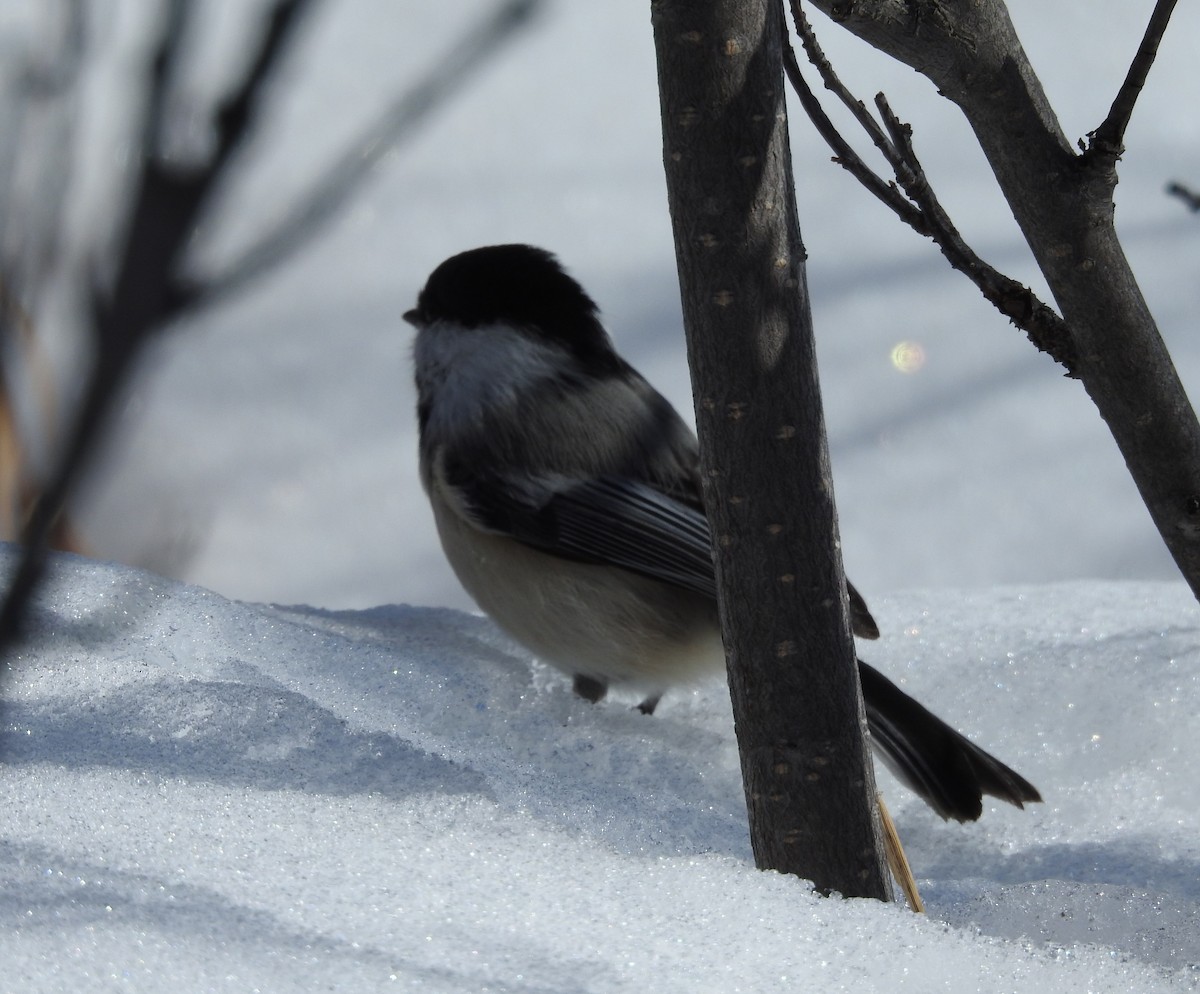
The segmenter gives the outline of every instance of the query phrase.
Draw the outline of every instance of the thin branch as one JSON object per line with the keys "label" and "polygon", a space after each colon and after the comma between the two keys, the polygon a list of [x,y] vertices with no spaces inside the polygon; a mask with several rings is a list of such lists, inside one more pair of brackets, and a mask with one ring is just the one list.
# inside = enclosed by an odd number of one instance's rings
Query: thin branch
{"label": "thin branch", "polygon": [[[926,235],[919,210],[906,200],[894,183],[885,180],[868,167],[854,149],[843,137],[828,116],[802,74],[791,44],[784,44],[783,51],[785,71],[805,111],[817,130],[834,152],[834,161],[851,173],[878,199],[900,216],[903,221]],[[810,49],[808,41],[812,34],[801,36],[810,60],[825,58],[818,48]],[[867,114],[868,121],[878,130],[878,126]],[[798,18],[803,18],[803,13],[797,13]]]}
{"label": "thin branch", "polygon": [[[807,58],[820,74],[825,88],[831,91],[848,110],[894,170],[904,168],[893,143],[861,99],[856,98],[841,81],[819,43],[811,24],[804,13],[799,0],[791,0],[791,7],[799,36]],[[795,68],[795,74],[799,77],[799,68],[789,44],[786,58]]]}
{"label": "thin branch", "polygon": [[[209,160],[199,166],[182,168],[160,157],[164,145],[163,130],[168,119],[166,96],[175,55],[171,48],[180,43],[181,33],[165,41],[155,61],[153,94],[150,102],[154,116],[146,121],[141,183],[132,210],[124,265],[111,294],[97,294],[95,329],[104,338],[106,328],[113,327],[117,335],[127,335],[129,324],[148,332],[168,324],[192,304],[192,288],[185,274],[183,257],[204,207],[228,169],[234,155],[252,131],[264,95],[281,62],[288,42],[315,0],[277,0],[268,15],[259,45],[241,81],[221,105],[215,117],[216,142]],[[191,0],[173,0],[168,29],[183,33]],[[126,310],[119,322],[105,319],[104,307]],[[147,298],[147,282],[155,297]]]}
{"label": "thin branch", "polygon": [[1123,150],[1124,135],[1137,100],[1144,86],[1177,0],[1158,0],[1152,13],[1142,41],[1104,122],[1089,135],[1090,143],[1086,152],[1099,154],[1111,160],[1119,157]]}
{"label": "thin branch", "polygon": [[905,192],[918,206],[932,238],[953,267],[968,277],[991,303],[1025,332],[1034,345],[1051,356],[1065,368],[1068,376],[1076,376],[1076,356],[1073,343],[1064,320],[1028,288],[989,265],[966,243],[933,190],[912,145],[912,128],[895,117],[883,93],[876,96],[876,104],[901,158],[908,168],[909,176],[898,170],[897,175]]}
{"label": "thin branch", "polygon": [[912,145],[911,128],[899,121],[881,93],[875,103],[884,122],[882,126],[841,81],[821,49],[797,0],[790,0],[797,31],[808,56],[822,76],[826,88],[834,92],[862,126],[893,171],[897,182],[888,182],[868,168],[828,118],[802,76],[791,46],[784,45],[785,69],[807,114],[835,153],[835,159],[915,231],[932,239],[953,267],[968,277],[988,300],[1028,336],[1034,345],[1065,367],[1068,376],[1075,376],[1076,356],[1068,331],[1061,317],[1028,288],[995,269],[969,247],[938,200]]}
{"label": "thin branch", "polygon": [[353,196],[381,158],[415,130],[416,126],[463,86],[536,12],[544,0],[504,0],[433,65],[429,73],[390,105],[309,188],[298,205],[265,234],[216,275],[194,281],[188,288],[188,303],[194,306],[206,305],[240,289],[286,261],[314,240]]}
{"label": "thin branch", "polygon": [[188,31],[193,11],[192,0],[169,0],[160,30],[158,42],[151,61],[148,99],[142,113],[141,128],[141,151],[146,158],[155,155],[164,147],[163,130],[168,119],[167,101],[175,66],[179,63],[184,35]]}
{"label": "thin branch", "polygon": [[252,129],[260,103],[268,89],[268,85],[302,20],[308,13],[313,0],[278,0],[270,14],[256,56],[247,70],[244,80],[222,104],[217,112],[217,145],[211,161],[205,172],[210,185],[222,174],[232,154],[243,142]]}
{"label": "thin branch", "polygon": [[1167,185],[1166,190],[1168,194],[1181,200],[1193,213],[1200,212],[1200,193],[1197,193],[1188,187],[1178,182],[1172,182]]}

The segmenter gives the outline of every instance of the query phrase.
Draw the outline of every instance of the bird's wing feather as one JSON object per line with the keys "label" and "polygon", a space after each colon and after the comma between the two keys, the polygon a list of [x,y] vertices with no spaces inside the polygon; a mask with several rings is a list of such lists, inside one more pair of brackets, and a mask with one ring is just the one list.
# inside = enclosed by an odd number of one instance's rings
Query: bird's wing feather
{"label": "bird's wing feather", "polygon": [[[453,493],[454,501],[477,528],[509,537],[538,550],[581,562],[617,566],[717,599],[708,520],[701,509],[646,483],[624,477],[585,478],[551,475],[530,478],[487,471],[484,459],[470,458],[443,463],[442,481]],[[851,628],[858,637],[876,639],[880,633],[862,598],[849,584]]]}
{"label": "bird's wing feather", "polygon": [[646,485],[625,479],[602,478],[577,482],[556,492],[541,514],[553,532],[556,550],[580,558],[610,563],[717,598],[708,521],[702,513]]}
{"label": "bird's wing feather", "polygon": [[539,550],[578,561],[617,566],[716,598],[716,589],[708,523],[703,513],[645,484],[633,480],[611,477],[584,479],[565,477],[505,478],[469,471],[445,473],[444,481],[455,493],[456,500],[477,527],[507,536]]}

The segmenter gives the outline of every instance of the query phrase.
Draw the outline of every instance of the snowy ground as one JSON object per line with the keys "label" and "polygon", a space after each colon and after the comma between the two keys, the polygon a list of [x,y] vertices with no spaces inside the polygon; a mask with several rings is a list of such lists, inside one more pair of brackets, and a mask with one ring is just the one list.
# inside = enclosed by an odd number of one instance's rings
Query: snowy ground
{"label": "snowy ground", "polygon": [[[690,407],[661,171],[653,55],[646,5],[555,0],[525,36],[385,162],[329,236],[255,289],[182,327],[155,350],[84,521],[98,555],[156,565],[208,591],[121,568],[65,559],[39,606],[34,640],[5,679],[0,818],[0,991],[416,989],[435,991],[1146,991],[1195,989],[1200,978],[1196,605],[1176,578],[1110,440],[1085,397],[946,268],[932,247],[898,225],[836,169],[798,116],[792,126],[847,567],[885,631],[863,654],[1039,785],[1048,802],[1024,812],[994,806],[977,826],[944,825],[885,776],[881,778],[930,909],[928,920],[872,903],[815,899],[801,883],[751,869],[725,689],[718,682],[670,697],[650,720],[616,702],[589,708],[480,620],[442,608],[469,605],[442,561],[418,484],[404,310],[435,263],[470,245],[525,239],[556,251],[599,301],[620,348],[685,412]],[[343,0],[323,6],[278,98],[281,113],[227,196],[223,226],[202,234],[203,260],[228,258],[488,4]],[[1200,6],[1182,4],[1133,120],[1118,193],[1119,228],[1186,385],[1200,382],[1200,224],[1161,189],[1172,178],[1200,186],[1200,123],[1191,107]],[[917,74],[894,67],[818,19],[823,44],[863,97],[886,88],[961,229],[985,257],[1038,287],[1041,283],[964,125]],[[1152,7],[1148,0],[1013,1],[1013,16],[1070,137],[1081,137],[1102,120]],[[81,217],[98,212],[123,152],[110,127],[140,52],[132,38],[145,6],[114,0],[96,4],[102,46],[92,67]],[[213,0],[215,41],[236,36],[250,0]],[[926,362],[904,374],[889,359],[899,342],[918,342]],[[211,89],[221,60],[200,51],[194,81]],[[276,610],[224,599],[318,606]]]}
{"label": "snowy ground", "polygon": [[134,571],[65,558],[37,608],[35,639],[9,672],[0,789],[0,987],[6,991],[242,991],[379,990],[567,992],[722,991],[1184,991],[1200,982],[1200,812],[1195,704],[1200,685],[1197,607],[1181,584],[1083,583],[883,598],[874,605],[887,634],[868,657],[1036,782],[1047,801],[1023,811],[991,804],[976,825],[944,824],[887,776],[881,778],[928,905],[928,918],[872,902],[817,899],[801,881],[755,871],[749,859],[727,693],[718,681],[669,697],[651,719],[619,700],[595,707],[573,698],[564,680],[533,665],[483,621],[454,611],[390,607],[340,612],[250,606]]}

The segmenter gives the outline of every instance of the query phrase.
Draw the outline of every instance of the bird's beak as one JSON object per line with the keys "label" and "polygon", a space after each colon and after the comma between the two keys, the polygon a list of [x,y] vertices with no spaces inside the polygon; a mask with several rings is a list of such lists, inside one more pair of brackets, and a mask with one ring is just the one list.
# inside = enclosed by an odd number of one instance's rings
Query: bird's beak
{"label": "bird's beak", "polygon": [[420,327],[421,323],[421,316],[419,310],[414,308],[408,311],[403,314],[403,320],[415,327]]}

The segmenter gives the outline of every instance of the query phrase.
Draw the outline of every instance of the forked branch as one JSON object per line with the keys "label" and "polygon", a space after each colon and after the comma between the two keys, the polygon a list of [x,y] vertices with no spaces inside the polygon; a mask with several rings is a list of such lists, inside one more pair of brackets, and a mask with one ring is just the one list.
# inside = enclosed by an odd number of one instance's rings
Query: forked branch
{"label": "forked branch", "polygon": [[1105,121],[1090,134],[1085,154],[1098,155],[1113,162],[1122,155],[1124,135],[1137,100],[1144,86],[1177,0],[1158,0],[1138,50],[1116,95]]}
{"label": "forked branch", "polygon": [[843,166],[911,228],[935,242],[952,267],[966,275],[988,300],[1028,336],[1035,346],[1059,362],[1071,377],[1075,375],[1076,354],[1063,319],[1028,288],[990,266],[966,243],[933,190],[913,145],[911,127],[898,119],[882,93],[874,100],[883,125],[842,82],[821,49],[798,0],[790,0],[798,35],[810,62],[818,69],[826,88],[835,94],[859,123],[892,170],[895,181],[887,181],[870,168],[833,124],[804,78],[790,44],[784,47],[785,71],[810,119],[834,152],[834,161]]}

